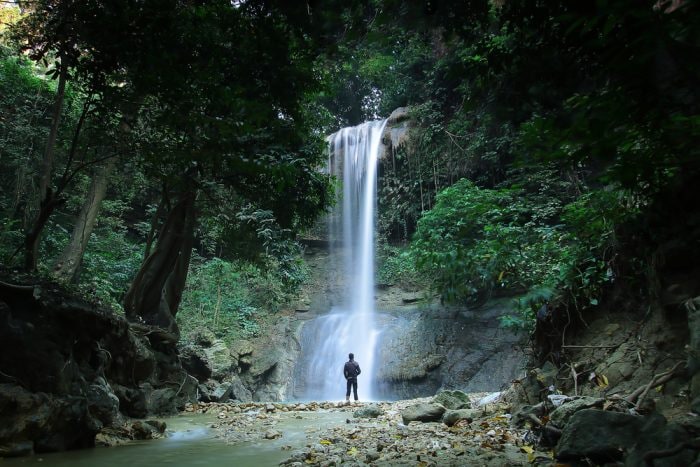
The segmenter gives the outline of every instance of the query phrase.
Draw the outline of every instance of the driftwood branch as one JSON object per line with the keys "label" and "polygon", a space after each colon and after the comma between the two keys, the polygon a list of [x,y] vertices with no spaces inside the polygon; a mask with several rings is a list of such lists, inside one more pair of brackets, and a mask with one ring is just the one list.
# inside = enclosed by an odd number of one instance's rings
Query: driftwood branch
{"label": "driftwood branch", "polygon": [[661,385],[675,377],[678,369],[686,361],[679,361],[669,370],[655,375],[648,384],[641,386],[628,396],[624,398],[629,404],[634,404],[637,409],[639,408],[650,390]]}

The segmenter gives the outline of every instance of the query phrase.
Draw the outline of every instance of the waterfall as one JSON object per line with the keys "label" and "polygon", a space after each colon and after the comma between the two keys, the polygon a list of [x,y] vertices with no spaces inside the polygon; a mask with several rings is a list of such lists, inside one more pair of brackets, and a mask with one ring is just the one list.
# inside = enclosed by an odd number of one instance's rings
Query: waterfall
{"label": "waterfall", "polygon": [[331,247],[331,258],[339,259],[340,263],[336,269],[344,276],[339,280],[343,286],[342,300],[325,314],[306,323],[302,333],[302,367],[296,378],[303,378],[303,393],[294,396],[309,400],[344,400],[345,382],[342,373],[343,365],[351,351],[363,370],[358,379],[360,400],[373,400],[376,391],[374,366],[379,332],[375,322],[374,290],[375,286],[374,259],[377,170],[377,162],[386,120],[365,123],[359,126],[342,129],[329,138],[329,169],[342,183],[342,195],[329,219],[329,239]]}

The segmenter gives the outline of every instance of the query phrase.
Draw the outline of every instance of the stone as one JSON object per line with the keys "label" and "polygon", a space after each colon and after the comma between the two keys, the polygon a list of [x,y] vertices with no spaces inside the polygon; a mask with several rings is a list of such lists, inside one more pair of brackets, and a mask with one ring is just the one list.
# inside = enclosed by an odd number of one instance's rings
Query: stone
{"label": "stone", "polygon": [[198,394],[198,400],[202,402],[212,402],[210,388],[205,384],[199,384],[197,388]]}
{"label": "stone", "polygon": [[533,416],[539,419],[546,413],[546,408],[544,403],[540,403],[533,406],[528,405],[524,406],[517,411],[514,415],[512,419],[514,426],[521,427],[525,425],[530,421]]}
{"label": "stone", "polygon": [[194,330],[191,334],[191,338],[193,342],[197,345],[207,348],[212,346],[217,339],[215,334],[207,328],[202,327]]}
{"label": "stone", "polygon": [[464,392],[457,390],[443,390],[433,397],[432,402],[443,405],[447,409],[451,409],[455,410],[460,409],[466,409],[471,407],[469,397]]}
{"label": "stone", "polygon": [[199,382],[203,382],[209,379],[212,375],[212,369],[207,358],[206,353],[202,347],[194,345],[189,345],[181,348],[180,351],[180,358],[183,368],[189,374],[196,378]]}
{"label": "stone", "polygon": [[617,412],[611,412],[589,409],[584,409],[574,413],[564,430],[556,448],[556,456],[558,460],[564,461],[586,459],[599,464],[619,461],[623,458],[626,449],[632,446],[636,441],[644,421],[641,417]]}
{"label": "stone", "polygon": [[446,410],[445,407],[439,404],[429,403],[422,403],[406,407],[401,413],[404,425],[412,421],[427,422],[435,422],[440,421]]}
{"label": "stone", "polygon": [[275,439],[283,437],[281,432],[277,430],[272,429],[265,432],[263,437],[265,438],[263,439]]}
{"label": "stone", "polygon": [[252,402],[253,398],[252,393],[246,388],[241,380],[237,375],[233,377],[228,379],[231,385],[231,399],[233,399],[242,402]]}
{"label": "stone", "polygon": [[27,441],[10,442],[0,445],[0,458],[9,457],[19,457],[33,454],[34,448],[34,443],[30,440],[25,440]]}
{"label": "stone", "polygon": [[373,404],[364,407],[359,409],[354,412],[353,415],[354,418],[376,418],[385,413],[377,406]]}
{"label": "stone", "polygon": [[474,419],[478,417],[480,411],[472,409],[460,409],[458,410],[448,410],[444,413],[442,418],[442,422],[448,426],[452,426],[456,423],[461,420],[466,420],[471,423]]}
{"label": "stone", "polygon": [[165,425],[163,422],[145,421],[137,420],[130,423],[130,431],[132,435],[132,439],[139,440],[157,439],[161,437],[165,430]]}
{"label": "stone", "polygon": [[245,355],[251,355],[254,349],[254,348],[251,342],[247,340],[238,340],[232,344],[230,351],[232,356],[237,359]]}
{"label": "stone", "polygon": [[370,463],[379,459],[380,455],[377,451],[373,450],[368,450],[365,454],[365,462]]}
{"label": "stone", "polygon": [[634,446],[640,446],[645,450],[659,449],[658,433],[665,428],[666,422],[663,416],[657,414],[647,417],[636,416],[624,413],[606,411],[591,409],[584,409],[573,414],[563,431],[562,436],[556,447],[557,459],[566,461],[570,460],[589,459],[595,463],[603,463],[620,461]]}
{"label": "stone", "polygon": [[119,385],[112,385],[112,388],[119,401],[119,407],[121,412],[128,416],[138,418],[145,417],[148,412],[145,393],[144,391],[136,388],[131,388]]}
{"label": "stone", "polygon": [[[667,424],[666,419],[656,412],[647,417],[635,416],[630,414],[590,409],[583,409],[573,415],[564,429],[555,451],[557,460],[567,462],[583,461],[604,464],[624,460],[626,466],[645,465],[644,456],[648,451],[667,450],[685,441],[692,439],[692,435],[678,423]],[[671,467],[681,465],[691,465],[695,459],[695,451],[685,450],[674,455],[654,460],[654,465],[658,467]]]}
{"label": "stone", "polygon": [[533,370],[533,371],[537,380],[545,388],[556,387],[556,379],[558,372],[558,368],[554,364],[548,361],[540,368]]}
{"label": "stone", "polygon": [[207,359],[211,368],[211,378],[221,381],[232,373],[232,368],[234,365],[234,360],[231,355],[230,351],[224,342],[218,338],[213,340],[210,347],[204,349]]}
{"label": "stone", "polygon": [[594,408],[603,408],[604,399],[589,397],[581,397],[573,400],[566,401],[550,413],[550,421],[560,428],[564,428],[573,415],[580,410]]}
{"label": "stone", "polygon": [[398,107],[391,113],[387,120],[387,124],[394,125],[409,119],[410,117],[410,109],[407,107]]}
{"label": "stone", "polygon": [[91,416],[97,418],[103,426],[111,425],[117,418],[119,414],[119,408],[120,402],[118,397],[113,393],[111,388],[103,378],[99,377],[94,383],[89,386],[86,395],[88,403],[88,410]]}
{"label": "stone", "polygon": [[222,383],[216,387],[210,394],[210,399],[215,402],[225,402],[231,398],[232,388],[233,390],[231,383]]}

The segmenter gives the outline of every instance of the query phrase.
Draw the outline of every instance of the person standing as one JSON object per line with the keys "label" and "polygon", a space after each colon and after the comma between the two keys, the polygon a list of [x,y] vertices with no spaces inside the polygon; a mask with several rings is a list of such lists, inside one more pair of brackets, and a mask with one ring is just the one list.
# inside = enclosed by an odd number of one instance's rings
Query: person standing
{"label": "person standing", "polygon": [[346,401],[350,400],[351,387],[354,394],[354,400],[358,402],[357,385],[357,377],[361,372],[360,366],[354,359],[354,354],[349,352],[349,360],[345,363],[343,372],[347,383],[346,396]]}

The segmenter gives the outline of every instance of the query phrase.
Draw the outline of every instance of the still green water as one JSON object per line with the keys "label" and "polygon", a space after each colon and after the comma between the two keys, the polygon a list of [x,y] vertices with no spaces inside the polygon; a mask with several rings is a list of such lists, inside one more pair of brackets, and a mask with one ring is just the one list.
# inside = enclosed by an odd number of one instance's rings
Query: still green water
{"label": "still green water", "polygon": [[[209,428],[215,417],[211,415],[197,415],[189,414],[166,419],[169,436],[165,439],[137,442],[128,445],[108,448],[99,448],[38,455],[16,459],[0,459],[0,466],[5,467],[24,466],[47,467],[80,467],[107,466],[132,467],[165,465],[170,466],[208,466],[253,467],[278,466],[279,462],[289,457],[292,451],[303,447],[307,444],[306,435],[344,422],[348,414],[341,412],[301,412],[302,419],[297,419],[290,414],[285,414],[274,428],[283,433],[283,437],[273,440],[262,439],[255,441],[236,444],[228,444],[223,440],[216,438],[214,431]],[[282,450],[283,446],[291,446],[292,450]]]}

